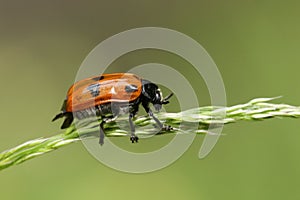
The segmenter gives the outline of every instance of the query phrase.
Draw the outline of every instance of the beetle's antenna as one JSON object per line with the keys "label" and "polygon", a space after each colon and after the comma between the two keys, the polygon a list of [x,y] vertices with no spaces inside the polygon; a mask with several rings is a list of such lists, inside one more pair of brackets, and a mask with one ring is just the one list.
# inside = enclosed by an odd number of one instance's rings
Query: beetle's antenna
{"label": "beetle's antenna", "polygon": [[161,102],[163,104],[167,104],[170,102],[168,100],[172,97],[174,93],[172,93],[170,94],[164,98]]}

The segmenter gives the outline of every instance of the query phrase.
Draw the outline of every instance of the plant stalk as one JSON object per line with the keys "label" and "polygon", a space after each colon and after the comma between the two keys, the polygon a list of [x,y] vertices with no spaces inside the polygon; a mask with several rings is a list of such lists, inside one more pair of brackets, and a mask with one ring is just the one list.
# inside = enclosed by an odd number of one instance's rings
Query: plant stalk
{"label": "plant stalk", "polygon": [[[177,113],[169,113],[163,112],[155,114],[158,118],[158,119],[173,127],[173,130],[161,132],[160,134],[176,134],[183,133],[181,129],[179,128],[181,123],[196,123],[199,125],[196,134],[211,134],[208,130],[209,125],[214,124],[219,124],[221,125],[244,120],[252,121],[261,120],[278,117],[289,117],[298,118],[300,115],[300,107],[284,104],[278,104],[270,103],[268,102],[276,98],[257,98],[246,103],[228,107],[209,106],[196,108]],[[33,158],[55,150],[72,143],[79,141],[84,137],[95,137],[99,131],[99,120],[94,120],[86,119],[72,125],[62,133],[50,137],[34,139],[0,153],[0,170],[16,165]],[[147,116],[145,117],[139,117],[134,120],[134,122],[137,128],[136,135],[154,134],[153,133],[155,122]],[[127,118],[120,118],[116,121],[106,123],[104,128],[107,137],[128,136],[129,134],[127,131],[119,128],[119,123],[126,122]]]}

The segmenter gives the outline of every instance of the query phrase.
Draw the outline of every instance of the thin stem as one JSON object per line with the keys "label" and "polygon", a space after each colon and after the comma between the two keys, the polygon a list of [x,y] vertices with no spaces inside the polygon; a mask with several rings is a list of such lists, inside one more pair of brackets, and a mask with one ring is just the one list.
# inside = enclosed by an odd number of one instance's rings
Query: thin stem
{"label": "thin stem", "polygon": [[[214,106],[200,107],[177,113],[157,113],[156,115],[158,119],[175,128],[173,130],[160,133],[162,134],[174,134],[183,133],[179,128],[180,123],[195,123],[199,124],[199,129],[194,133],[201,134],[209,134],[208,127],[212,124],[226,124],[236,122],[242,120],[248,120],[252,121],[259,120],[263,120],[268,118],[281,117],[291,117],[298,118],[300,115],[300,107],[282,104],[267,103],[276,98],[258,98],[252,100],[247,103],[224,108]],[[41,138],[28,141],[20,145],[0,153],[0,170],[1,170],[13,165],[19,164],[30,159],[67,145],[74,142],[80,141],[81,137],[94,137],[99,131],[99,121],[92,121],[89,119],[76,122],[76,129],[74,124],[67,129],[63,133],[46,138]],[[134,120],[134,122],[137,128],[136,133],[138,135],[144,135],[153,133],[155,122],[148,117],[139,117]],[[105,124],[104,128],[107,137],[128,136],[129,133],[125,130],[119,128],[118,123],[127,120],[127,116],[126,118],[120,118],[116,121]]]}

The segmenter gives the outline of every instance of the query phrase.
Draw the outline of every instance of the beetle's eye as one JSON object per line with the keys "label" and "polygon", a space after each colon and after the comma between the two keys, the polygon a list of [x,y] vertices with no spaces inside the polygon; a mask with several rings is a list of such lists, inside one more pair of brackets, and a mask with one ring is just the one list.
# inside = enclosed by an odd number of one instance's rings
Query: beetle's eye
{"label": "beetle's eye", "polygon": [[157,89],[155,96],[155,101],[159,101],[160,103],[161,99],[161,92],[158,90]]}

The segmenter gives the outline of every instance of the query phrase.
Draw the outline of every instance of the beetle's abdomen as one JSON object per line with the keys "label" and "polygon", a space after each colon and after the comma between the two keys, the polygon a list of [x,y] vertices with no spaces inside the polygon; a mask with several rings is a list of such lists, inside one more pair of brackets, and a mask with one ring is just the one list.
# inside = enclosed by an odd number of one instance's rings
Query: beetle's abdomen
{"label": "beetle's abdomen", "polygon": [[127,114],[132,111],[135,107],[138,107],[138,101],[134,101],[130,103],[118,103],[120,102],[113,103],[109,103],[98,105],[97,105],[94,107],[87,108],[82,110],[74,111],[73,113],[74,117],[78,119],[82,119],[92,117],[105,117],[103,118],[110,117],[114,116],[113,117],[125,114]]}

